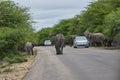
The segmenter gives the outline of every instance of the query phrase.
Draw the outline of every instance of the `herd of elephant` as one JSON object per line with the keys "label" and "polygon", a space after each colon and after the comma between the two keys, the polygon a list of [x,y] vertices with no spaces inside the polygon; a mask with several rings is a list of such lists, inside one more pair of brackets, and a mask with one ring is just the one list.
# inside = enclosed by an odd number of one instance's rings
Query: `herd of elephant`
{"label": "herd of elephant", "polygon": [[[84,36],[86,36],[89,42],[89,45],[92,46],[103,46],[104,44],[104,39],[105,39],[103,34],[101,33],[92,33],[87,30],[84,32]],[[77,35],[71,35],[70,34],[69,39],[68,41],[70,42],[68,42],[70,46],[72,46],[75,38]]]}
{"label": "herd of elephant", "polygon": [[[103,34],[101,33],[92,33],[88,31],[85,31],[84,34],[87,38],[89,42],[90,46],[103,46],[107,43],[104,43],[105,38]],[[63,54],[63,49],[65,46],[65,39],[63,34],[59,33],[60,34],[52,35],[51,34],[50,39],[52,43],[52,45],[55,45],[56,53],[58,55]],[[33,46],[31,42],[27,42],[25,46],[26,50],[26,51],[29,55],[30,53],[33,54]],[[69,45],[72,46],[74,41],[74,38],[78,35],[69,35],[68,42]]]}

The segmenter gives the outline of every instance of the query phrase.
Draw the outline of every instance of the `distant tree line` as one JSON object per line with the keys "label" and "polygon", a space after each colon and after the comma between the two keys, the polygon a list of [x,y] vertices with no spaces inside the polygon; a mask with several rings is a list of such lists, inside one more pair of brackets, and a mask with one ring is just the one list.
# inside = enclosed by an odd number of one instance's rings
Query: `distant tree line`
{"label": "distant tree line", "polygon": [[[80,35],[84,35],[82,34],[86,31],[84,30],[88,30],[93,33],[96,32],[100,32],[104,34],[105,35],[105,39],[107,42],[111,42],[108,44],[111,45],[112,41],[114,41],[115,38],[117,41],[118,42],[120,42],[120,4],[119,6],[120,2],[119,0],[99,0],[92,2],[85,8],[87,9],[83,11],[76,15],[72,18],[68,19],[64,19],[59,22],[59,23],[54,25],[53,27],[49,28],[44,28],[38,32],[39,37],[42,33],[43,35],[39,38],[39,42],[41,45],[46,38],[50,39],[49,38],[50,34],[53,34],[62,33],[66,36],[65,37],[67,43],[68,36],[71,35],[75,35],[73,34]],[[120,46],[120,43],[118,43],[119,44]]]}

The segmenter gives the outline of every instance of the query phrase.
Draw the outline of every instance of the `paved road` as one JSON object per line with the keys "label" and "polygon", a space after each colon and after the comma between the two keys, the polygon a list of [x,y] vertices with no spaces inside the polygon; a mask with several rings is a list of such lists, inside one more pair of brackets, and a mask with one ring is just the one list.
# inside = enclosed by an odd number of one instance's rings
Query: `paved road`
{"label": "paved road", "polygon": [[56,55],[55,52],[55,48],[50,46],[47,47],[38,47],[38,53],[36,57],[35,61],[32,66],[32,67],[28,73],[23,79],[24,80],[120,80],[119,75],[120,77],[120,64],[119,66],[120,60],[120,50],[107,50],[99,48],[79,48],[75,49],[71,47],[65,47],[63,52],[65,53],[62,55]]}

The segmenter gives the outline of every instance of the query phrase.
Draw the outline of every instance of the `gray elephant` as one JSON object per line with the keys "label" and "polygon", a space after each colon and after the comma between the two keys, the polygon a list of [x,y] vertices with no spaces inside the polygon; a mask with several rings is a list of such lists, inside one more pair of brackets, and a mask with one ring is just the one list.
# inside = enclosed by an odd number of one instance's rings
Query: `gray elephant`
{"label": "gray elephant", "polygon": [[90,46],[95,45],[93,46],[97,46],[99,44],[103,46],[104,36],[102,33],[90,33],[89,31],[85,31],[84,34],[88,39],[90,43]]}
{"label": "gray elephant", "polygon": [[53,35],[51,37],[51,41],[53,45],[54,43],[56,50],[56,54],[63,54],[63,47],[65,46],[64,41],[64,35],[60,33],[61,34]]}
{"label": "gray elephant", "polygon": [[120,37],[115,37],[112,42],[112,46],[118,48],[120,48]]}
{"label": "gray elephant", "polygon": [[33,47],[34,47],[32,43],[30,42],[26,42],[25,47],[25,51],[26,49],[27,54],[32,54],[33,56]]}
{"label": "gray elephant", "polygon": [[76,36],[76,35],[69,35],[68,42],[71,48],[73,45],[74,40]]}

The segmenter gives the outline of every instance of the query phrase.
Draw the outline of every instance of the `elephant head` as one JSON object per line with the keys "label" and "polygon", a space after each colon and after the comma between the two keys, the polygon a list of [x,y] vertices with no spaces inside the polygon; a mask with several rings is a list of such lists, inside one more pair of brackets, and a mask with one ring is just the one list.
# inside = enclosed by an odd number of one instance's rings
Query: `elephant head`
{"label": "elephant head", "polygon": [[52,45],[56,45],[55,44],[56,35],[54,34],[55,35],[51,35],[50,38]]}
{"label": "elephant head", "polygon": [[87,38],[88,39],[92,38],[91,37],[91,34],[87,29],[84,33],[84,34]]}

